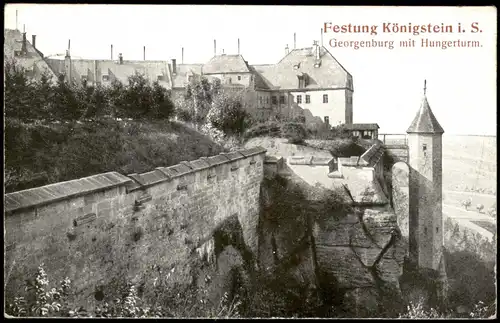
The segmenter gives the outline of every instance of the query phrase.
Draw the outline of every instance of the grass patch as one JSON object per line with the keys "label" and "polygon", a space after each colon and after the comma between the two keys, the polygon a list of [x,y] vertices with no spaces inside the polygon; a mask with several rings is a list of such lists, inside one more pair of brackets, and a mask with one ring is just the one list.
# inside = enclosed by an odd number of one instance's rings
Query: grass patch
{"label": "grass patch", "polygon": [[5,147],[6,193],[111,171],[116,171],[123,174],[140,173],[152,170],[157,167],[165,167],[206,156],[211,156],[223,152],[223,148],[204,135],[180,123],[167,121],[147,121],[149,122],[103,120],[85,123],[35,124],[27,124],[13,120],[6,120],[5,129]]}

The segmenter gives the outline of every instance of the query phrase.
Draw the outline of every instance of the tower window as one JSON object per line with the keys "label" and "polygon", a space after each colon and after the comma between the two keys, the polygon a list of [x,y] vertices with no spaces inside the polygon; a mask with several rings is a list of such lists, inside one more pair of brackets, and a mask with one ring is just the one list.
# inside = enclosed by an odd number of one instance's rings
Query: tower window
{"label": "tower window", "polygon": [[428,150],[427,149],[427,145],[425,144],[423,144],[422,149],[424,151]]}
{"label": "tower window", "polygon": [[306,99],[306,103],[311,103],[310,99],[310,95],[306,95],[305,97]]}
{"label": "tower window", "polygon": [[436,233],[440,232],[439,231],[439,227],[436,227]]}
{"label": "tower window", "polygon": [[302,102],[302,96],[301,95],[297,95],[297,103],[301,104]]}
{"label": "tower window", "polygon": [[323,103],[328,103],[328,94],[324,94],[323,97]]}

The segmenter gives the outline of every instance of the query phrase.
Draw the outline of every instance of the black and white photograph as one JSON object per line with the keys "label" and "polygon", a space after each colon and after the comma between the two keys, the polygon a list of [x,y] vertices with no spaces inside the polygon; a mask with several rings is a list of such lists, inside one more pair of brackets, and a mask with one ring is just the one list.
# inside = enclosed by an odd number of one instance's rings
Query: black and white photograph
{"label": "black and white photograph", "polygon": [[4,4],[4,318],[193,318],[212,319],[253,318],[410,319],[495,319],[497,311],[497,57],[497,8],[493,6],[351,6],[87,4],[16,4]]}

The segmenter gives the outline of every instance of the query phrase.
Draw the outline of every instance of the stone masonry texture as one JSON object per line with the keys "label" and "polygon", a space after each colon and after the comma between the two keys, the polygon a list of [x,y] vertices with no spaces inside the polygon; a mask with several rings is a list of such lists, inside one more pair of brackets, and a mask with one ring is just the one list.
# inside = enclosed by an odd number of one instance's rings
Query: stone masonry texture
{"label": "stone masonry texture", "polygon": [[[33,275],[39,265],[43,263],[52,282],[58,282],[67,277],[72,280],[77,302],[83,305],[93,306],[95,289],[100,288],[107,297],[116,296],[116,291],[128,282],[144,285],[146,291],[156,279],[163,279],[167,272],[173,273],[169,276],[169,283],[190,284],[193,279],[189,259],[197,254],[196,249],[212,238],[214,231],[226,218],[236,215],[241,225],[245,243],[251,251],[257,254],[257,231],[260,184],[264,176],[263,165],[266,150],[258,147],[198,160],[127,177],[116,173],[105,176],[97,175],[83,179],[56,184],[6,195],[5,234],[6,245],[10,246],[6,252],[5,277],[6,296],[18,295],[23,289],[24,280]],[[39,192],[45,192],[42,197]]]}

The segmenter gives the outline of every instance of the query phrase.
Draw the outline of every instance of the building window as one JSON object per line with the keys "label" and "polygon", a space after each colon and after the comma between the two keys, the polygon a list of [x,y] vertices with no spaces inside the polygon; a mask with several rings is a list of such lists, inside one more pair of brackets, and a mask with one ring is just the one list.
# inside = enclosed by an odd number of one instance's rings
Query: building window
{"label": "building window", "polygon": [[193,80],[193,76],[188,76],[188,82],[191,82]]}
{"label": "building window", "polygon": [[262,104],[263,102],[263,97],[259,96],[259,103]]}
{"label": "building window", "polygon": [[102,75],[102,80],[105,81],[109,81],[109,75]]}
{"label": "building window", "polygon": [[269,104],[269,97],[266,97],[266,104]]}
{"label": "building window", "polygon": [[272,104],[275,105],[277,104],[277,97],[276,96],[272,96]]}
{"label": "building window", "polygon": [[157,81],[163,81],[164,79],[163,75],[158,75],[157,77]]}
{"label": "building window", "polygon": [[305,96],[306,102],[304,103],[308,104],[311,103],[310,96],[311,95],[307,95]]}
{"label": "building window", "polygon": [[436,233],[440,232],[439,231],[439,227],[436,227]]}
{"label": "building window", "polygon": [[82,81],[87,81],[87,76],[86,75],[82,75],[81,78]]}
{"label": "building window", "polygon": [[297,103],[301,104],[302,102],[302,96],[301,95],[297,95]]}
{"label": "building window", "polygon": [[241,79],[241,76],[239,75],[238,74],[237,78],[240,82]]}
{"label": "building window", "polygon": [[326,116],[324,118],[324,123],[327,125],[329,125],[329,118],[330,117]]}
{"label": "building window", "polygon": [[328,103],[328,96],[329,95],[325,94],[323,96],[323,103]]}
{"label": "building window", "polygon": [[232,79],[230,76],[227,81],[230,85],[232,83]]}
{"label": "building window", "polygon": [[427,145],[425,144],[423,144],[422,148],[424,152],[427,150]]}
{"label": "building window", "polygon": [[424,234],[427,235],[427,231],[428,231],[426,226],[425,228],[424,226]]}
{"label": "building window", "polygon": [[279,102],[280,104],[284,104],[285,102],[285,98],[282,94],[279,98]]}

